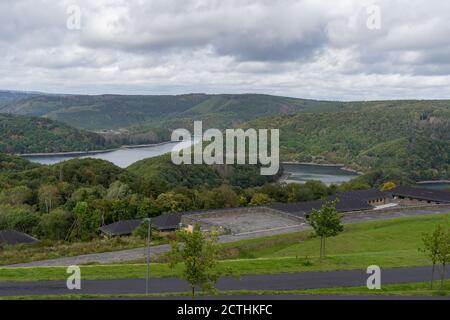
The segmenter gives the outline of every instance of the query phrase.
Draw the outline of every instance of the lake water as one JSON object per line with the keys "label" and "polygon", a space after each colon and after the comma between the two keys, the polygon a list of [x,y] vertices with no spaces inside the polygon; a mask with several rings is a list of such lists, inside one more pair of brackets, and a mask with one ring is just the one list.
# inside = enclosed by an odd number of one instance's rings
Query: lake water
{"label": "lake water", "polygon": [[167,143],[158,145],[135,148],[123,148],[103,153],[83,155],[51,155],[51,154],[43,156],[22,156],[32,162],[48,165],[55,164],[64,161],[76,158],[92,158],[105,160],[109,161],[122,168],[125,168],[136,162],[144,159],[158,156],[169,153],[174,149],[177,150],[188,147],[191,142],[184,142],[182,143],[174,142]]}
{"label": "lake water", "polygon": [[[177,150],[188,147],[191,142],[185,142],[181,144],[174,142],[158,145],[135,148],[123,148],[113,151],[95,154],[83,155],[57,155],[59,154],[40,156],[23,156],[28,160],[42,164],[50,165],[75,158],[90,158],[101,159],[109,161],[120,167],[125,168],[134,163],[141,160],[154,157],[171,152],[174,147]],[[357,174],[344,170],[338,167],[332,166],[305,165],[299,164],[285,164],[284,167],[285,172],[290,174],[286,182],[303,183],[309,180],[319,180],[327,184],[339,184],[348,181],[357,176]]]}
{"label": "lake water", "polygon": [[326,166],[303,164],[283,164],[284,172],[289,174],[289,177],[284,181],[290,183],[304,183],[309,180],[318,180],[328,185],[333,184],[341,184],[348,181],[358,176],[358,174],[345,170],[340,167],[336,166]]}
{"label": "lake water", "polygon": [[441,183],[423,183],[417,184],[417,187],[425,188],[429,189],[440,190],[450,190],[450,183],[443,182]]}

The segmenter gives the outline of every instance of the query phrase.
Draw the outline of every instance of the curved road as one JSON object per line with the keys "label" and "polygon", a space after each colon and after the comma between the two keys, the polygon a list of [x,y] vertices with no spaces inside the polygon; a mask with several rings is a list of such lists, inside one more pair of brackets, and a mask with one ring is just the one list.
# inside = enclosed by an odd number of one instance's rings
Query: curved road
{"label": "curved road", "polygon": [[[217,289],[222,290],[295,290],[340,287],[365,286],[369,275],[363,270],[348,270],[346,271],[318,272],[290,273],[267,275],[252,275],[239,278],[221,278],[217,284]],[[65,281],[19,282],[8,282],[0,283],[0,296],[45,295],[86,294],[145,294],[145,279],[124,279],[122,280],[86,280],[81,283],[82,289],[73,291],[67,290]],[[408,268],[397,268],[385,269],[381,271],[381,281],[382,285],[402,283],[430,281],[431,267],[410,267]],[[189,288],[186,282],[177,278],[151,278],[149,293],[164,293],[189,292]],[[448,279],[450,276],[450,267],[447,267],[446,274]],[[439,274],[439,268],[435,274]]]}

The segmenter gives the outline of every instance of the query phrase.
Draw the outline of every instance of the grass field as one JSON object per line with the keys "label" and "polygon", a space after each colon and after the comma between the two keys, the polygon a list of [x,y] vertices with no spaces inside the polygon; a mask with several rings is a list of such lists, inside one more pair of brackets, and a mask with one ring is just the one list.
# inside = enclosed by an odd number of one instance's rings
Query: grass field
{"label": "grass field", "polygon": [[21,263],[72,256],[94,253],[122,250],[136,248],[145,246],[145,240],[133,237],[128,237],[124,238],[102,239],[93,240],[89,242],[81,242],[73,243],[61,241],[43,241],[37,242],[31,245],[22,245],[0,248],[0,265],[7,265]]}
{"label": "grass field", "polygon": [[[220,268],[231,268],[236,275],[316,271],[344,270],[365,268],[369,265],[376,264],[382,268],[430,265],[428,259],[420,251],[422,234],[432,230],[436,224],[449,218],[450,214],[441,214],[415,217],[402,218],[346,225],[343,233],[336,237],[327,240],[327,258],[321,261],[318,257],[319,247],[319,239],[312,237],[311,231],[262,238],[221,245],[224,260],[220,262]],[[83,279],[111,279],[144,278],[147,267],[143,264],[118,264],[116,265],[90,265],[81,267]],[[60,280],[67,278],[66,267],[34,267],[32,268],[0,268],[0,281]],[[181,270],[180,266],[172,270],[166,263],[152,263],[151,268],[151,276],[159,277],[177,276]]]}

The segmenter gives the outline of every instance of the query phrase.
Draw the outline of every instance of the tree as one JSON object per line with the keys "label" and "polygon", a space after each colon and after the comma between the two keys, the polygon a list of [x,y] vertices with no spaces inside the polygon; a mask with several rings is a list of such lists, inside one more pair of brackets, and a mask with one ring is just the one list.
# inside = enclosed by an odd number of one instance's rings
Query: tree
{"label": "tree", "polygon": [[41,209],[41,210],[44,209],[46,213],[50,213],[53,207],[57,206],[59,201],[59,193],[57,187],[52,185],[44,185],[39,188],[38,193],[39,201]]}
{"label": "tree", "polygon": [[76,238],[84,241],[91,239],[93,235],[97,232],[98,228],[100,225],[100,215],[98,211],[89,207],[88,203],[84,202],[78,202],[75,207],[73,211],[75,215],[74,227],[72,231],[71,238]]}
{"label": "tree", "polygon": [[1,191],[0,194],[0,203],[7,204],[16,205],[20,205],[25,203],[29,203],[31,201],[33,194],[32,190],[26,186],[17,186],[10,189]]}
{"label": "tree", "polygon": [[421,251],[427,254],[428,258],[432,261],[432,271],[430,285],[430,289],[433,289],[434,276],[435,270],[435,266],[438,261],[439,257],[439,248],[441,240],[443,234],[443,230],[442,225],[438,224],[435,228],[435,230],[431,233],[424,234],[422,238],[424,247],[419,249]]}
{"label": "tree", "polygon": [[131,192],[130,188],[127,184],[123,183],[120,181],[114,181],[110,186],[105,197],[105,199],[110,200],[120,200],[125,198],[131,194]]}
{"label": "tree", "polygon": [[308,219],[309,224],[311,225],[314,230],[316,235],[320,237],[320,258],[323,258],[325,255],[325,241],[327,237],[332,237],[338,234],[343,231],[343,226],[341,223],[341,216],[336,209],[337,200],[331,202],[327,202],[322,206],[320,210],[313,209]]}
{"label": "tree", "polygon": [[271,202],[272,202],[272,200],[267,194],[261,193],[255,193],[252,198],[250,202],[250,205],[253,206],[258,206],[267,204]]}
{"label": "tree", "polygon": [[447,263],[450,259],[450,234],[449,225],[447,224],[443,226],[443,230],[438,243],[438,253],[437,257],[442,266],[441,273],[441,281],[440,288],[442,291],[443,287],[445,278],[446,271],[446,267]]}
{"label": "tree", "polygon": [[190,210],[192,202],[189,198],[182,194],[178,194],[173,192],[167,192],[159,195],[155,201],[155,205],[159,207],[162,212],[177,212]]}
{"label": "tree", "polygon": [[40,217],[38,213],[34,212],[31,206],[23,205],[18,205],[14,206],[8,205],[0,205],[0,230],[5,229],[11,229],[29,234],[33,234],[36,227],[39,222]]}
{"label": "tree", "polygon": [[39,233],[43,238],[53,240],[63,240],[67,238],[71,226],[72,226],[74,219],[73,213],[58,208],[47,214],[43,214],[40,220],[38,227]]}
{"label": "tree", "polygon": [[211,232],[209,238],[201,230],[200,225],[196,224],[191,232],[182,229],[176,232],[176,240],[172,244],[172,250],[168,253],[171,267],[175,267],[179,262],[183,262],[184,268],[181,277],[189,283],[193,298],[195,295],[195,289],[199,287],[205,291],[209,291],[213,290],[218,279],[222,273],[217,269],[218,251],[217,242],[218,236],[216,232]]}
{"label": "tree", "polygon": [[380,191],[386,191],[396,188],[397,184],[396,186],[395,182],[389,181],[385,183],[381,186]]}

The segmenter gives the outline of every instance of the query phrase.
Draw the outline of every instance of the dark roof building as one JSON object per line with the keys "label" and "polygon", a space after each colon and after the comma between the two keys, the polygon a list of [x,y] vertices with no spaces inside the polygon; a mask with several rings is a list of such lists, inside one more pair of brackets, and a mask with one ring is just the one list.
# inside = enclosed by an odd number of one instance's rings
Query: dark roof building
{"label": "dark roof building", "polygon": [[370,203],[368,202],[376,201],[381,199],[385,199],[390,197],[390,194],[386,192],[380,191],[377,189],[369,189],[365,190],[358,190],[346,192],[338,193],[337,196],[340,199],[353,199],[360,200]]}
{"label": "dark roof building", "polygon": [[406,187],[400,186],[388,191],[394,197],[414,199],[418,200],[434,202],[439,203],[450,203],[450,192],[446,191],[430,189],[411,187]]}
{"label": "dark roof building", "polygon": [[27,234],[13,230],[0,230],[0,245],[11,245],[24,244],[28,244],[33,243],[37,241],[37,239]]}
{"label": "dark roof building", "polygon": [[132,234],[134,230],[142,224],[143,220],[144,219],[135,219],[133,220],[124,220],[100,227],[99,230],[104,233],[113,236],[117,236],[128,235]]}
{"label": "dark roof building", "polygon": [[[326,201],[324,200],[318,200],[314,201],[308,201],[289,203],[275,203],[267,206],[273,209],[289,213],[297,216],[304,217],[308,216],[312,209],[320,209]],[[374,208],[365,201],[357,199],[345,198],[340,198],[336,205],[337,212],[366,211]],[[327,199],[327,201],[331,201],[336,199],[336,196],[332,196]]]}
{"label": "dark roof building", "polygon": [[177,212],[175,213],[166,213],[159,216],[155,218],[152,218],[152,226],[153,224],[157,230],[163,231],[174,230],[178,228],[181,222],[183,215],[195,213],[196,212]]}

